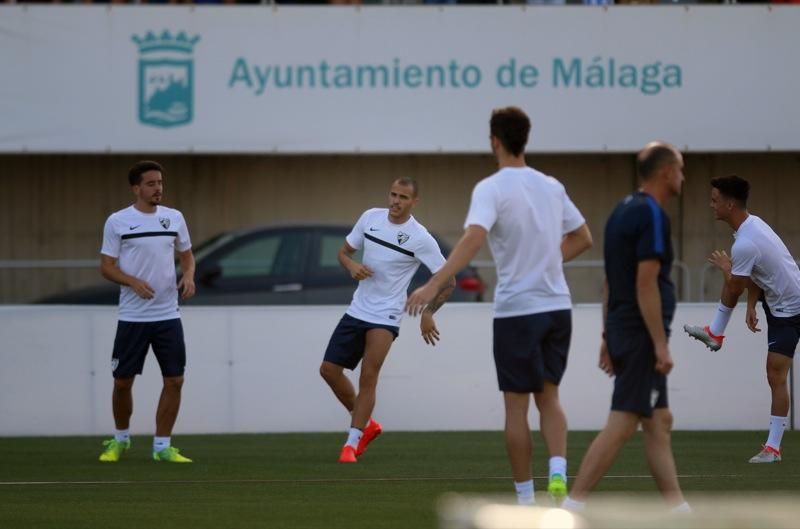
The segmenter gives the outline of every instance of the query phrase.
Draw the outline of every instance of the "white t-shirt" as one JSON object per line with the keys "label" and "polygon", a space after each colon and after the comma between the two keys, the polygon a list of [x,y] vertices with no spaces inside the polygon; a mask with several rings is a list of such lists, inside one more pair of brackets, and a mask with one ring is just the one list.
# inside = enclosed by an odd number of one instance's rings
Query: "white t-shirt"
{"label": "white t-shirt", "polygon": [[142,322],[161,321],[179,318],[178,295],[176,280],[175,255],[176,250],[182,252],[191,248],[191,242],[185,221],[180,211],[159,205],[153,214],[144,213],[131,206],[109,216],[105,224],[101,253],[117,259],[118,266],[124,273],[145,281],[155,290],[155,296],[150,299],[140,298],[131,287],[121,286],[118,317],[120,321]]}
{"label": "white t-shirt", "polygon": [[362,263],[373,271],[373,276],[360,281],[346,314],[366,322],[396,326],[400,326],[409,285],[421,262],[434,274],[446,263],[438,245],[427,229],[412,217],[403,224],[393,224],[388,217],[388,208],[376,208],[365,211],[346,238],[347,243],[356,250],[363,248]]}
{"label": "white t-shirt", "polygon": [[739,276],[750,276],[753,282],[764,291],[765,298],[772,314],[777,317],[788,317],[800,314],[800,270],[784,243],[772,229],[760,218],[751,214],[739,227],[738,231],[734,234],[735,240],[731,250],[732,274]]}
{"label": "white t-shirt", "polygon": [[571,308],[571,297],[564,275],[560,246],[564,235],[585,224],[584,218],[568,196],[563,185],[555,179],[526,166],[525,168],[504,168],[479,182],[474,188],[465,226],[476,225],[487,229],[490,248],[496,264],[498,281],[495,293],[495,317],[508,317],[540,313]]}

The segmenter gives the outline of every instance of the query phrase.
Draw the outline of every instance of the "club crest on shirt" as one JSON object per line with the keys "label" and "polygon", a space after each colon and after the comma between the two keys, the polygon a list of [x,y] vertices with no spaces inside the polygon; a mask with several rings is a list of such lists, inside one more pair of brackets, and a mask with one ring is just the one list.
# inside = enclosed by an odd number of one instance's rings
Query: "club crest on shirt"
{"label": "club crest on shirt", "polygon": [[399,244],[402,245],[409,240],[410,236],[403,232],[401,231],[397,233],[397,239]]}
{"label": "club crest on shirt", "polygon": [[169,218],[164,217],[160,217],[159,220],[160,223],[164,229],[168,229],[170,225],[170,221]]}

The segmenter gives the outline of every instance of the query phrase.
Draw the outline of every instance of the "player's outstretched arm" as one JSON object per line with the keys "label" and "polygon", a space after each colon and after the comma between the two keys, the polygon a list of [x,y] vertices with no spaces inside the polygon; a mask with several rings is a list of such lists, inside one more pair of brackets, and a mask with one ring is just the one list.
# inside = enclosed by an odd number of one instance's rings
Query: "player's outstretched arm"
{"label": "player's outstretched arm", "polygon": [[427,305],[421,314],[420,327],[422,336],[426,343],[435,347],[436,342],[440,340],[439,332],[434,320],[433,315],[446,301],[450,297],[456,285],[455,278],[451,278],[449,282],[444,287],[440,289],[439,293],[433,301]]}
{"label": "player's outstretched arm", "polygon": [[447,284],[453,281],[456,274],[470,263],[480,249],[487,235],[487,231],[480,226],[470,225],[452,251],[444,266],[432,276],[426,284],[416,289],[408,299],[405,307],[408,314],[412,316],[419,315],[427,306],[435,301]]}

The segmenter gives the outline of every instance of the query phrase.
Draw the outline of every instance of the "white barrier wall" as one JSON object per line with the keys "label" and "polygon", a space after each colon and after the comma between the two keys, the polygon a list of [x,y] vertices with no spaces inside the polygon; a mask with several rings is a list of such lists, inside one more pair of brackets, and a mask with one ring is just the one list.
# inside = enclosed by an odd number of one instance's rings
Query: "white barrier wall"
{"label": "white barrier wall", "polygon": [[[182,406],[176,433],[340,431],[348,427],[348,416],[319,376],[318,367],[330,335],[344,307],[189,307],[182,310],[189,357]],[[0,436],[105,434],[112,431],[110,353],[116,326],[115,307],[0,306]],[[418,320],[407,317],[382,372],[375,415],[390,430],[500,430],[503,425],[502,397],[497,388],[491,349],[491,304],[447,304],[436,317],[443,339],[435,348],[425,345],[418,333]],[[754,335],[745,328],[743,305],[735,312],[723,350],[713,354],[679,330],[685,322],[703,323],[713,315],[714,304],[685,304],[678,307],[671,345],[676,367],[669,379],[669,395],[677,429],[768,429],[769,393],[764,372],[766,344],[765,332]],[[574,332],[569,364],[562,386],[562,397],[571,430],[600,429],[607,415],[613,383],[597,367],[600,308],[596,305],[575,306],[573,317]],[[162,379],[152,354],[134,387],[134,414],[131,426],[133,433],[151,433]],[[538,417],[532,406],[531,426],[538,429]]]}

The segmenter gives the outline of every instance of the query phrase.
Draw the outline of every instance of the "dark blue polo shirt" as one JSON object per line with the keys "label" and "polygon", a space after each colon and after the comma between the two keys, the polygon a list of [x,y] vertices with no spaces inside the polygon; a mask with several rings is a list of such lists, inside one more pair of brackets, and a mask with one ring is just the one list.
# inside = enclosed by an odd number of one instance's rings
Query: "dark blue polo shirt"
{"label": "dark blue polo shirt", "polygon": [[604,246],[605,270],[609,288],[607,329],[630,329],[636,327],[646,328],[639,309],[636,294],[636,284],[637,268],[640,261],[656,258],[661,262],[658,284],[661,296],[662,312],[665,328],[668,332],[674,314],[676,302],[674,288],[670,275],[673,258],[669,217],[650,194],[636,191],[624,199],[615,207],[606,224]]}

